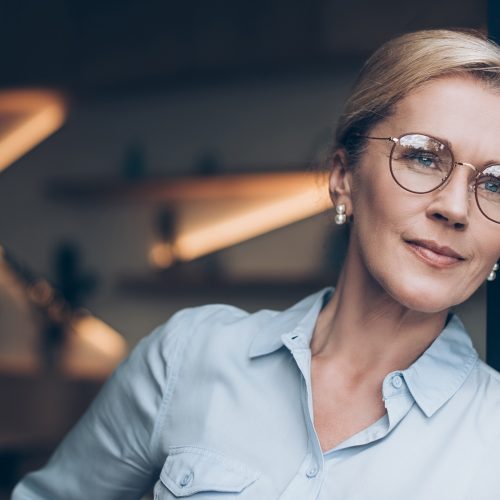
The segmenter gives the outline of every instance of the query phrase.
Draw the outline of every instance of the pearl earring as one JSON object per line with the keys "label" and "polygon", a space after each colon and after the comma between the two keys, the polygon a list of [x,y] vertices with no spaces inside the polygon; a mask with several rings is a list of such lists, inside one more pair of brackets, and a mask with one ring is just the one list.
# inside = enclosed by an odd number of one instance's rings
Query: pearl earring
{"label": "pearl earring", "polygon": [[494,281],[496,278],[496,270],[497,272],[499,268],[499,264],[497,263],[495,263],[492,269],[487,278],[488,281]]}
{"label": "pearl earring", "polygon": [[346,209],[346,205],[344,204],[340,204],[335,207],[336,214],[335,217],[335,222],[337,225],[341,225],[345,223],[346,221],[346,215],[345,213]]}

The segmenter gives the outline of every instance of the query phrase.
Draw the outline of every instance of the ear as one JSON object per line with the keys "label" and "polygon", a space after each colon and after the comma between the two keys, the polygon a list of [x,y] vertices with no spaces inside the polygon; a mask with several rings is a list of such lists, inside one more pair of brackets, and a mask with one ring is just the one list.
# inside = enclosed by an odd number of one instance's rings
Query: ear
{"label": "ear", "polygon": [[353,214],[352,191],[353,176],[351,170],[348,166],[347,155],[344,149],[339,149],[334,152],[332,160],[331,170],[329,182],[329,186],[330,196],[334,206],[342,203],[346,205],[346,215],[349,216]]}

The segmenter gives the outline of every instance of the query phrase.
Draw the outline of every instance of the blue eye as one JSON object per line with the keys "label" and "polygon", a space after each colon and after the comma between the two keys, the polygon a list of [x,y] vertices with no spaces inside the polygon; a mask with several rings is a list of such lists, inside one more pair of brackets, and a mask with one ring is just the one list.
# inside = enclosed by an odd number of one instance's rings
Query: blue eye
{"label": "blue eye", "polygon": [[499,190],[499,182],[487,181],[484,185],[485,190],[486,190],[493,193],[497,193]]}
{"label": "blue eye", "polygon": [[421,155],[416,158],[423,166],[430,167],[433,163],[433,159],[427,156]]}
{"label": "blue eye", "polygon": [[411,162],[416,166],[427,168],[437,167],[437,164],[441,163],[439,157],[432,153],[428,151],[413,149],[410,148],[405,152],[404,157],[405,159]]}

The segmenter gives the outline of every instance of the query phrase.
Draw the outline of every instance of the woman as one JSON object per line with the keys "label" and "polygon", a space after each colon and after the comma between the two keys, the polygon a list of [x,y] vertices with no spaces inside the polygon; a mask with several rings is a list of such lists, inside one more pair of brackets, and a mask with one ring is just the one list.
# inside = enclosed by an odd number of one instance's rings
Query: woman
{"label": "woman", "polygon": [[155,498],[324,500],[349,499],[497,499],[500,495],[500,375],[480,360],[460,320],[448,312],[452,306],[466,300],[488,277],[493,280],[500,248],[500,48],[475,34],[438,30],[407,34],[381,47],[365,65],[340,120],[332,156],[330,190],[339,225],[349,220],[351,227],[347,257],[336,290],[325,289],[283,312],[265,310],[252,314],[227,306],[208,306],[182,311],[143,341],[109,381],[93,405],[44,469],[28,476],[15,490],[13,499],[136,499],[155,483]]}

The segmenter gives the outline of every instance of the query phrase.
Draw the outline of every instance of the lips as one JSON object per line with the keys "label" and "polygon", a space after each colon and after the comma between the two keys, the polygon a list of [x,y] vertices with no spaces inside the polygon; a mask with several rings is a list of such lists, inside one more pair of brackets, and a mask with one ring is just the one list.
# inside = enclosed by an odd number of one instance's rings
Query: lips
{"label": "lips", "polygon": [[405,242],[410,250],[423,261],[431,266],[440,268],[453,266],[465,260],[465,257],[460,254],[452,248],[445,246],[439,246],[436,242],[428,240],[406,240]]}

